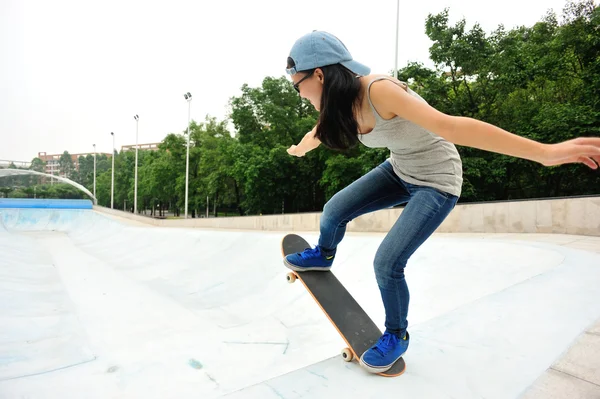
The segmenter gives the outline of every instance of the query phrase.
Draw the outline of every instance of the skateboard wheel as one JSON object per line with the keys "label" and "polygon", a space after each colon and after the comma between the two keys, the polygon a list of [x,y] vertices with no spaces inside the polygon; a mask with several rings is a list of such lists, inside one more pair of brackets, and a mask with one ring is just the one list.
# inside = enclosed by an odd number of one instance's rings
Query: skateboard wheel
{"label": "skateboard wheel", "polygon": [[352,361],[353,357],[353,355],[352,351],[348,348],[344,348],[341,353],[342,357],[344,361],[348,362]]}
{"label": "skateboard wheel", "polygon": [[296,280],[296,275],[293,273],[288,273],[286,278],[287,278],[288,283],[294,283]]}

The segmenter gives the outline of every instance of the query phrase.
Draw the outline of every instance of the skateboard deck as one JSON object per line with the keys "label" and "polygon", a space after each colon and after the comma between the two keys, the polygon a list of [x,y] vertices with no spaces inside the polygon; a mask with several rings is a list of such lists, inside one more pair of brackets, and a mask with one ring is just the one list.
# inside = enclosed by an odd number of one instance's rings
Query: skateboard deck
{"label": "skateboard deck", "polygon": [[[288,282],[292,283],[299,279],[334,326],[348,346],[342,350],[342,358],[346,361],[359,360],[363,353],[377,342],[382,332],[331,271],[310,271],[298,272],[291,270],[287,276]],[[282,240],[282,253],[283,257],[290,254],[303,251],[311,246],[301,237],[294,234],[287,234]],[[392,377],[400,375],[405,371],[405,361],[401,357],[388,371],[378,374],[383,376]]]}

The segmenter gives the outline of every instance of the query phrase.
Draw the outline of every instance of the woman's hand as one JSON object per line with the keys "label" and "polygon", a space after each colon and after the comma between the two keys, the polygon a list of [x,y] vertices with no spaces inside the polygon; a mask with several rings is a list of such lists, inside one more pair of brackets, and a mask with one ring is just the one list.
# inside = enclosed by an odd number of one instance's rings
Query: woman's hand
{"label": "woman's hand", "polygon": [[600,138],[586,138],[583,137],[555,144],[547,144],[543,156],[540,162],[545,166],[552,166],[570,163],[582,163],[593,169],[598,169],[598,164],[600,164]]}
{"label": "woman's hand", "polygon": [[309,132],[305,134],[305,135],[298,145],[291,145],[287,150],[288,154],[298,157],[302,157],[308,152],[315,149],[319,146],[321,142],[315,136],[316,127]]}
{"label": "woman's hand", "polygon": [[287,150],[288,154],[292,155],[293,156],[301,157],[305,155],[306,154],[302,153],[298,150],[298,146],[294,145],[291,145]]}

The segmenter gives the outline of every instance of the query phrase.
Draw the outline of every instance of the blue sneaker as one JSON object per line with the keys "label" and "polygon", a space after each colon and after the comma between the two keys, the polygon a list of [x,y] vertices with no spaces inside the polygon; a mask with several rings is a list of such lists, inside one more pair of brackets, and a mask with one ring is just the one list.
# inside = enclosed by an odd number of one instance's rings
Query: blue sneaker
{"label": "blue sneaker", "polygon": [[317,245],[314,249],[308,248],[304,250],[304,252],[287,255],[284,259],[284,265],[290,269],[296,271],[330,271],[335,255],[335,251],[330,254],[325,254],[321,252],[321,248]]}
{"label": "blue sneaker", "polygon": [[394,364],[407,350],[409,343],[409,335],[407,331],[403,339],[398,338],[398,336],[391,333],[385,332],[375,345],[363,353],[360,359],[360,364],[366,368],[370,373],[381,373],[390,369]]}

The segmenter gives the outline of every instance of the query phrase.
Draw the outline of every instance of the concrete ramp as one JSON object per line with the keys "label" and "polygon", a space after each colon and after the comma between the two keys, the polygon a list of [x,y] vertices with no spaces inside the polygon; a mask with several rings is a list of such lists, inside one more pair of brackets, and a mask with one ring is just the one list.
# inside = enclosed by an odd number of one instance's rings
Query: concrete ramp
{"label": "concrete ramp", "polygon": [[[600,261],[597,256],[590,258],[577,251],[560,251],[565,260],[558,266],[552,267],[541,273],[518,281],[504,281],[505,287],[476,298],[461,300],[457,291],[471,291],[467,284],[440,286],[437,296],[438,310],[446,292],[451,303],[446,303],[442,312],[426,320],[419,317],[434,309],[427,309],[432,294],[413,286],[412,313],[417,322],[410,330],[412,335],[411,347],[406,355],[407,371],[402,376],[392,380],[363,375],[356,364],[345,365],[339,358],[329,359],[232,394],[226,398],[326,398],[333,391],[342,397],[475,398],[518,398],[549,367],[566,351],[580,333],[598,318],[598,288]],[[460,274],[472,284],[474,290],[500,283],[486,278],[468,279],[468,274]],[[499,244],[499,249],[509,250],[511,246]],[[455,273],[457,268],[449,264],[449,273]],[[512,251],[519,252],[519,245],[515,243]],[[587,283],[580,279],[585,275],[590,279]],[[563,391],[555,397],[567,397]],[[504,269],[506,273],[514,274],[514,270]],[[597,396],[575,396],[590,399]],[[433,243],[430,248],[436,247],[439,243]]]}
{"label": "concrete ramp", "polygon": [[[600,255],[549,244],[434,235],[412,258],[406,273],[412,295],[409,319],[412,342],[406,358],[407,370],[403,376],[389,379],[368,374],[355,363],[344,363],[339,355],[344,343],[301,284],[287,284],[279,247],[282,233],[198,230],[127,226],[90,210],[1,209],[0,214],[0,310],[0,394],[9,397],[164,398],[168,397],[235,398],[328,398],[340,395],[351,397],[458,398],[517,398],[600,314]],[[349,234],[341,244],[333,271],[378,324],[383,326],[384,314],[372,267],[372,259],[383,234]],[[318,235],[302,234],[314,245]]]}
{"label": "concrete ramp", "polygon": [[0,211],[2,215],[0,221],[0,382],[7,380],[49,372],[80,364],[95,359],[87,341],[87,336],[77,317],[74,305],[68,295],[49,253],[39,246],[35,239],[28,236],[11,234],[11,230],[20,218],[23,222],[23,228],[30,228],[32,224],[50,226],[50,216],[45,214],[43,220],[32,222],[30,216],[21,219],[16,211]]}

